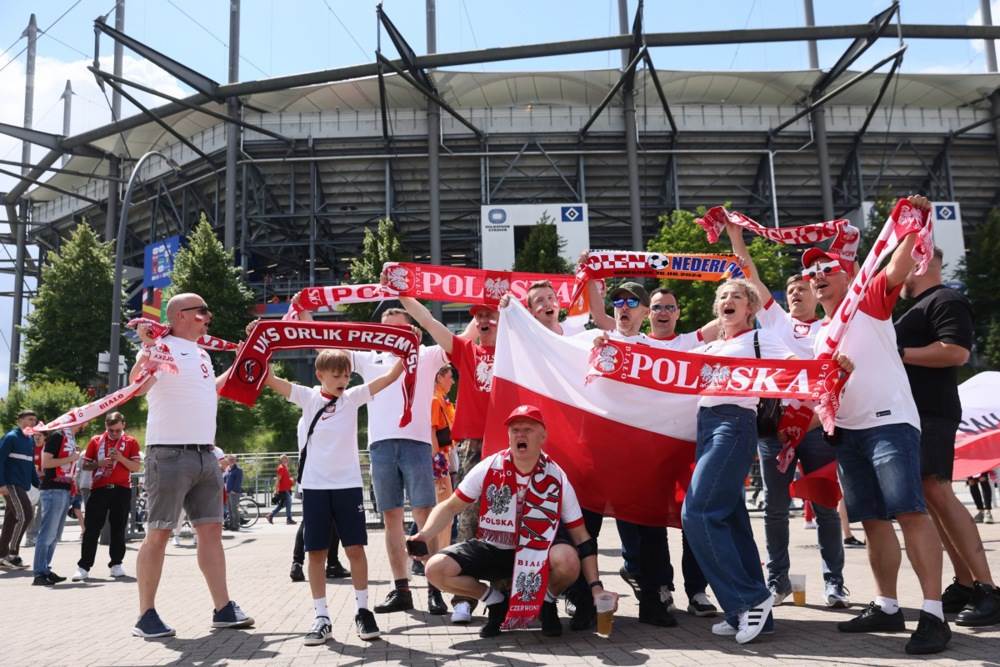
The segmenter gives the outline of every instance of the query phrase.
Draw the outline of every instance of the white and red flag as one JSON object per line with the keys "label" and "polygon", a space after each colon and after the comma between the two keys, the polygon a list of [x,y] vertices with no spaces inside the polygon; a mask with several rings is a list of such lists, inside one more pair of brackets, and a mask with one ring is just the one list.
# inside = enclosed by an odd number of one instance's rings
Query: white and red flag
{"label": "white and red flag", "polygon": [[548,437],[544,449],[568,475],[583,508],[645,525],[679,527],[681,504],[693,470],[697,395],[671,394],[645,387],[615,382],[586,382],[592,343],[588,338],[562,337],[541,326],[521,304],[513,301],[501,312],[494,364],[493,385],[485,433],[484,456],[509,446],[503,418],[522,403],[538,406],[545,416]]}
{"label": "white and red flag", "polygon": [[962,418],[957,433],[953,480],[963,480],[970,476],[975,476],[1000,466],[1000,372],[991,371],[980,373],[959,385],[959,393],[962,406]]}

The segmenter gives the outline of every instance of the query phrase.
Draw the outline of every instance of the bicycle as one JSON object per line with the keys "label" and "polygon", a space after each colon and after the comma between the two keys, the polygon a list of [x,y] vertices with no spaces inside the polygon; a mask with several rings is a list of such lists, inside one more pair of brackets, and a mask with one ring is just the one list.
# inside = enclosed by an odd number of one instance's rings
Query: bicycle
{"label": "bicycle", "polygon": [[251,527],[259,520],[261,512],[259,504],[251,496],[243,496],[239,502],[239,512],[240,528],[246,528]]}

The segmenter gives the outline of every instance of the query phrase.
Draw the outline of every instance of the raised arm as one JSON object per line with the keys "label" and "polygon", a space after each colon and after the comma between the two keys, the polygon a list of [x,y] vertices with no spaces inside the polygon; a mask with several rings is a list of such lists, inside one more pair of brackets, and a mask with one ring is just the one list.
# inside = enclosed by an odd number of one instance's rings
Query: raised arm
{"label": "raised arm", "polygon": [[715,318],[704,325],[699,330],[702,341],[706,343],[714,341],[719,337],[719,332],[722,330],[718,318]]}
{"label": "raised arm", "polygon": [[369,392],[373,396],[394,382],[401,374],[403,370],[403,364],[402,359],[397,359],[395,364],[388,372],[372,381],[368,385]]}
{"label": "raised arm", "polygon": [[417,300],[411,297],[400,296],[398,301],[417,323],[421,327],[428,332],[447,354],[451,354],[454,335],[446,326],[434,318],[428,309]]}
{"label": "raised arm", "polygon": [[290,397],[292,387],[292,383],[284,379],[277,376],[273,371],[273,367],[269,367],[267,375],[264,381],[264,386],[271,389],[286,399]]}
{"label": "raised arm", "polygon": [[726,223],[726,230],[731,242],[733,252],[742,262],[744,268],[747,269],[748,279],[757,289],[761,299],[765,302],[770,298],[770,291],[760,278],[760,274],[755,265],[743,238],[742,230],[739,226],[732,223]]}
{"label": "raised arm", "polygon": [[[895,250],[885,270],[887,282],[886,289],[891,291],[904,282],[917,262],[912,256],[912,252],[916,239],[916,234],[909,234]],[[925,211],[930,211],[930,202],[926,197],[919,195],[913,195],[908,198],[909,203],[917,209]]]}
{"label": "raised arm", "polygon": [[608,315],[605,309],[604,299],[601,297],[599,288],[596,280],[589,280],[586,286],[590,310],[591,319],[596,328],[606,331],[610,331],[616,328],[614,317]]}

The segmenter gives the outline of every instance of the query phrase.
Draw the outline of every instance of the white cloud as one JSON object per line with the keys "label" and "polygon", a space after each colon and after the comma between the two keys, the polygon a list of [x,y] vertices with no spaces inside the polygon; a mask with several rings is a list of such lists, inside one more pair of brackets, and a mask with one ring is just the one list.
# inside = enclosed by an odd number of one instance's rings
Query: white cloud
{"label": "white cloud", "polygon": [[[991,17],[995,26],[1000,20],[1000,0],[992,0],[991,5]],[[981,10],[977,9],[973,14],[966,22],[967,25],[983,25],[983,16]],[[985,53],[985,42],[982,40],[972,40],[972,48],[978,53]]]}

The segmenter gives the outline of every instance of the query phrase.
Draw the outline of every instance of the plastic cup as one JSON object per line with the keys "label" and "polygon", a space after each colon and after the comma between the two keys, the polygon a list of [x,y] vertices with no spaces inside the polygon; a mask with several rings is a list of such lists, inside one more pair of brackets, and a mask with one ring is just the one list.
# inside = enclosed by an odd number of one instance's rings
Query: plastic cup
{"label": "plastic cup", "polygon": [[613,627],[614,617],[615,595],[608,593],[602,593],[595,598],[595,603],[597,615],[597,634],[603,638],[607,638],[611,635]]}
{"label": "plastic cup", "polygon": [[805,587],[806,575],[790,575],[789,578],[792,588],[793,600],[795,606],[805,606],[806,602],[806,596]]}

